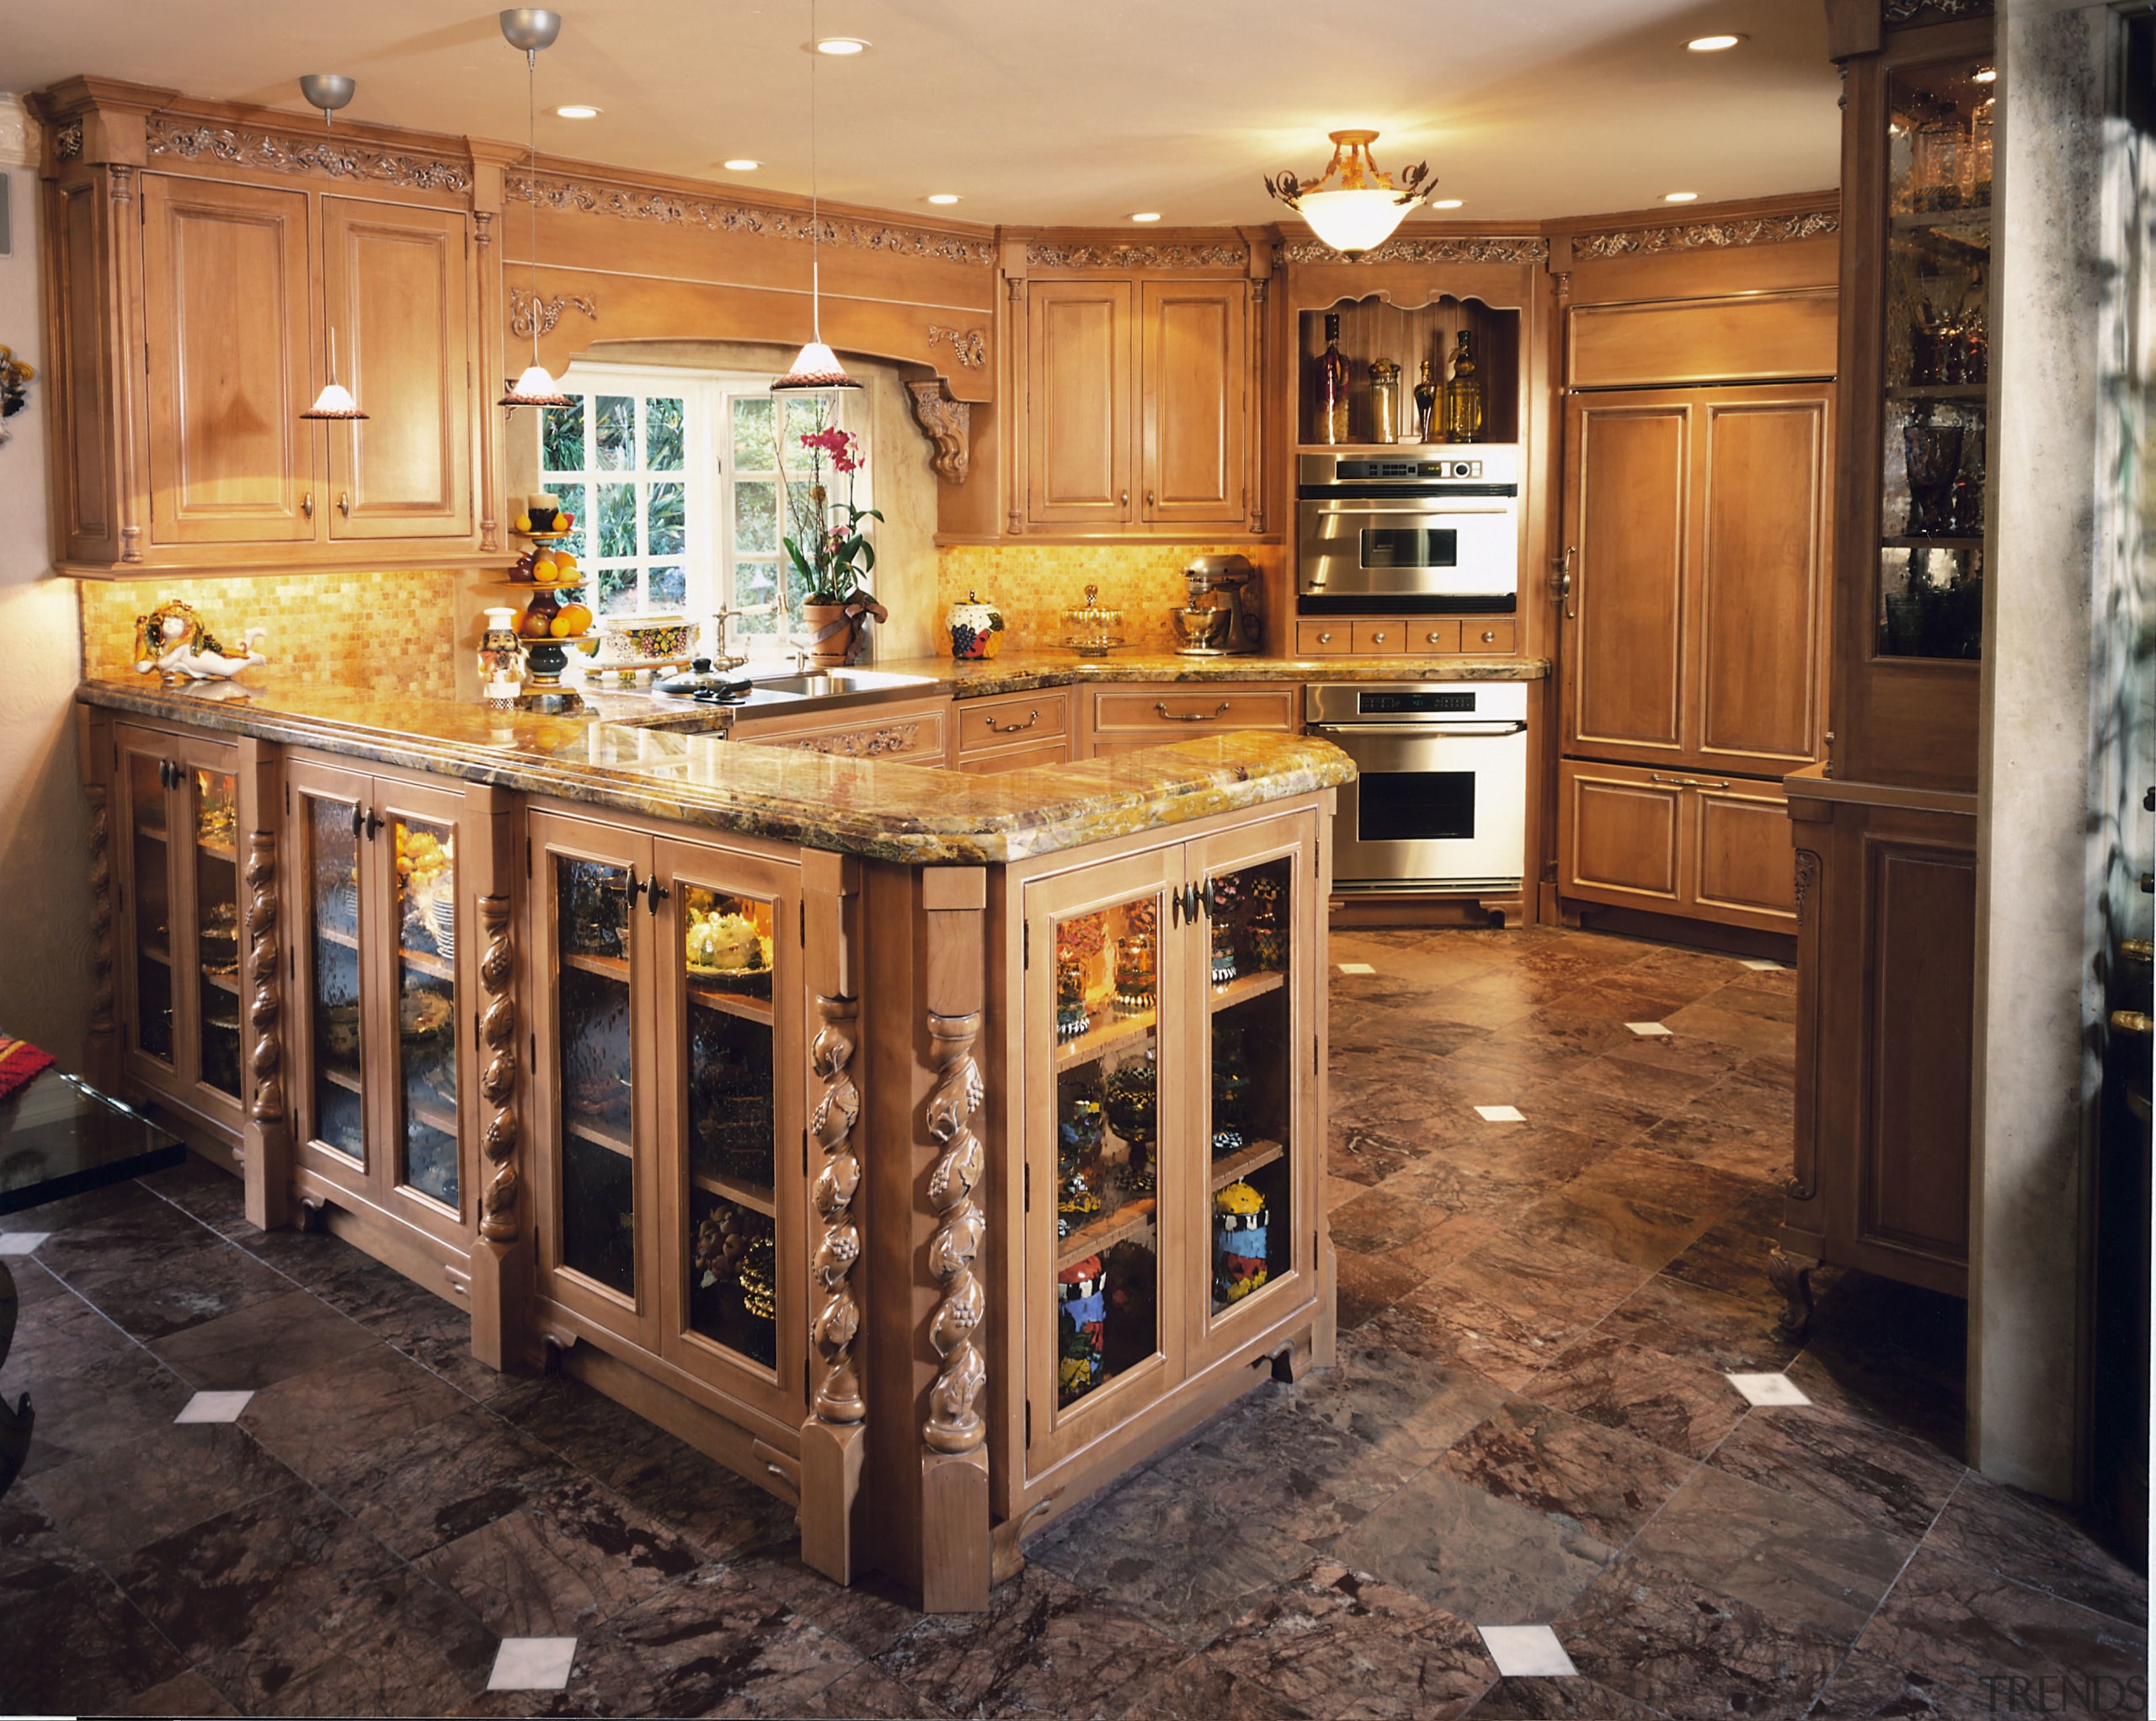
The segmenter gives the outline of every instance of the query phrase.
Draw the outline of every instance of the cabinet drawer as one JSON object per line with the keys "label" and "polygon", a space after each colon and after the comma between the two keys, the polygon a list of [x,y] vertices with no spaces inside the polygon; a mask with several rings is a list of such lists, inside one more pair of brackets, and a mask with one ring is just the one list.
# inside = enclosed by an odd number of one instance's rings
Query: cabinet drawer
{"label": "cabinet drawer", "polygon": [[1428,627],[1419,627],[1416,617],[1390,617],[1358,621],[1353,623],[1353,650],[1359,655],[1395,655],[1417,650],[1413,642],[1419,634],[1434,631]]}
{"label": "cabinet drawer", "polygon": [[1702,908],[1717,908],[1747,917],[1747,923],[1780,922],[1780,930],[1794,930],[1796,917],[1794,845],[1785,796],[1778,784],[1685,774],[1692,781],[1706,786],[1695,790],[1695,895]]}
{"label": "cabinet drawer", "polygon": [[1665,770],[1566,759],[1560,765],[1559,845],[1561,893],[1572,898],[1776,932],[1794,932],[1796,923],[1794,854],[1785,797],[1777,781],[1726,776],[1675,767]]}
{"label": "cabinet drawer", "polygon": [[1407,650],[1418,654],[1453,654],[1460,651],[1462,624],[1456,620],[1423,617],[1408,618]]}
{"label": "cabinet drawer", "polygon": [[957,706],[960,759],[985,749],[1006,748],[1064,737],[1068,730],[1068,693],[1061,690],[1001,700],[963,702]]}
{"label": "cabinet drawer", "polygon": [[1345,621],[1300,620],[1297,625],[1297,654],[1305,657],[1346,654],[1353,650],[1353,624]]}
{"label": "cabinet drawer", "polygon": [[942,765],[947,754],[947,704],[856,713],[849,721],[766,731],[750,725],[736,730],[737,738],[747,743],[787,747],[849,758],[910,758],[921,763]]}
{"label": "cabinet drawer", "polygon": [[1163,685],[1101,690],[1094,694],[1094,730],[1097,734],[1144,735],[1157,743],[1216,731],[1257,729],[1294,732],[1299,727],[1299,685],[1284,684],[1262,687]]}
{"label": "cabinet drawer", "polygon": [[1516,650],[1517,623],[1513,618],[1470,618],[1459,622],[1460,639],[1456,649],[1465,654],[1488,653],[1511,654]]}
{"label": "cabinet drawer", "polygon": [[1660,782],[1647,770],[1566,761],[1561,768],[1560,816],[1560,875],[1564,892],[1617,904],[1680,912],[1684,903],[1683,858],[1687,792],[1673,776]]}
{"label": "cabinet drawer", "polygon": [[1058,739],[1030,746],[1021,746],[962,755],[958,769],[974,774],[989,775],[1025,770],[1059,766],[1070,762],[1067,743]]}

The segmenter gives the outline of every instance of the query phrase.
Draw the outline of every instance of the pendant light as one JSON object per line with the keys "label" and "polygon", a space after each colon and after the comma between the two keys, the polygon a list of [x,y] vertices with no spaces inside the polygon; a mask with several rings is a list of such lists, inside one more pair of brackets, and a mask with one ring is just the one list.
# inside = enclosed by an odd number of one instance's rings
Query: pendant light
{"label": "pendant light", "polygon": [[[501,11],[498,18],[503,35],[512,46],[525,51],[527,59],[527,115],[531,210],[531,294],[535,307],[538,299],[536,226],[538,189],[536,140],[536,67],[537,52],[554,43],[563,22],[559,13],[537,8],[510,8]],[[573,404],[538,359],[539,322],[536,311],[532,321],[532,361],[497,402],[503,407],[564,407]]]}
{"label": "pendant light", "polygon": [[[1401,170],[1399,184],[1377,168],[1368,151],[1380,134],[1371,130],[1342,130],[1327,134],[1336,148],[1321,176],[1306,187],[1291,173],[1283,173],[1263,181],[1271,195],[1299,213],[1322,242],[1354,261],[1389,239],[1411,208],[1423,200],[1434,187],[1426,163]],[[1340,184],[1330,185],[1337,173]]]}
{"label": "pendant light", "polygon": [[329,360],[328,379],[311,407],[300,415],[305,420],[365,421],[370,415],[359,408],[353,396],[337,380],[335,332],[333,328],[329,332]]}
{"label": "pendant light", "polygon": [[817,154],[816,65],[822,54],[813,48],[818,41],[815,0],[810,0],[810,67],[808,111],[811,163],[812,338],[798,353],[787,373],[771,386],[771,393],[861,388],[862,384],[846,374],[834,351],[822,341],[820,332],[820,294],[819,266],[820,221],[818,193]]}
{"label": "pendant light", "polygon": [[355,92],[355,81],[347,75],[318,73],[302,76],[298,81],[303,95],[309,104],[324,113],[326,131],[334,129],[334,112],[349,104]]}
{"label": "pendant light", "polygon": [[[350,421],[366,420],[369,415],[359,408],[352,394],[338,381],[335,330],[328,329],[329,356],[328,380],[310,408],[299,415],[305,420]],[[323,113],[326,132],[333,128],[334,113],[350,104],[356,90],[355,80],[346,75],[318,73],[302,76],[298,81],[304,99]]]}

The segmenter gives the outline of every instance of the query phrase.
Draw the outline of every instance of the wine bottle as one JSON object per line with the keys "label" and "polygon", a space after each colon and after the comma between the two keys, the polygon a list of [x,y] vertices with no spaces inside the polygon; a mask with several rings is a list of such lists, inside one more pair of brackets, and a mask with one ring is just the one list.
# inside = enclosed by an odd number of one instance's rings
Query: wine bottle
{"label": "wine bottle", "polygon": [[1449,377],[1445,386],[1444,405],[1444,440],[1453,443],[1473,442],[1479,438],[1484,418],[1484,386],[1479,376],[1469,329],[1462,328],[1459,333]]}
{"label": "wine bottle", "polygon": [[1348,362],[1339,350],[1340,315],[1336,312],[1326,312],[1325,322],[1326,345],[1319,366],[1319,415],[1316,440],[1329,444],[1346,444],[1351,440],[1349,399],[1350,374]]}

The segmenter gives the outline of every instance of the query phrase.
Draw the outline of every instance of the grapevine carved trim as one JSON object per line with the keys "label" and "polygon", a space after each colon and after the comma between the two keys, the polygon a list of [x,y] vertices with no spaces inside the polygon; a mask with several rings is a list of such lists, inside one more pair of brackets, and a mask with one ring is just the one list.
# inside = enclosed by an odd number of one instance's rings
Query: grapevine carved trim
{"label": "grapevine carved trim", "polygon": [[940,1360],[939,1373],[929,1393],[930,1415],[923,1427],[923,1441],[935,1452],[964,1453],[979,1449],[986,1436],[985,1424],[975,1406],[985,1383],[985,1362],[973,1340],[985,1316],[985,1291],[972,1268],[983,1244],[986,1217],[972,1196],[985,1170],[985,1150],[969,1121],[985,1101],[985,1084],[972,1051],[983,1024],[980,1011],[949,1017],[931,1011],[926,1024],[939,1073],[925,1108],[926,1124],[939,1154],[930,1173],[926,1191],[940,1217],[928,1245],[928,1267],[942,1288],[927,1335]]}
{"label": "grapevine carved trim", "polygon": [[518,1164],[519,1120],[515,1106],[517,1064],[515,1003],[510,988],[515,964],[510,898],[505,894],[480,898],[478,907],[484,950],[478,967],[483,1003],[479,1027],[479,1054],[483,1062],[479,1086],[487,1112],[481,1143],[487,1180],[481,1197],[480,1235],[488,1241],[504,1244],[516,1240],[520,1175]]}
{"label": "grapevine carved trim", "polygon": [[470,190],[473,178],[468,165],[377,150],[351,141],[334,145],[320,138],[198,125],[188,126],[152,117],[147,126],[147,150],[152,156],[175,156],[189,161],[207,160],[294,174],[317,173],[333,179],[369,181],[435,191],[460,192]]}
{"label": "grapevine carved trim", "polygon": [[877,728],[851,731],[835,734],[814,736],[780,743],[800,749],[845,757],[867,758],[910,752],[915,749],[919,729],[917,723],[908,722]]}
{"label": "grapevine carved trim", "polygon": [[1885,26],[1897,29],[1918,21],[1935,22],[1992,15],[1994,10],[1993,0],[1884,0],[1881,13]]}
{"label": "grapevine carved trim", "polygon": [[1172,268],[1244,268],[1248,262],[1248,247],[1240,243],[1203,245],[1166,242],[1155,244],[1089,245],[1086,244],[1029,243],[1026,252],[1029,268],[1123,269]]}
{"label": "grapevine carved trim", "polygon": [[564,310],[574,307],[595,322],[600,318],[595,300],[584,295],[542,298],[536,293],[526,293],[512,285],[506,288],[510,308],[509,333],[520,339],[552,335]]}
{"label": "grapevine carved trim", "polygon": [[1668,226],[1616,230],[1576,236],[1572,242],[1574,257],[1599,258],[1679,251],[1738,247],[1808,239],[1838,233],[1840,223],[1837,210],[1811,210],[1789,216],[1681,224]]}
{"label": "grapevine carved trim", "polygon": [[1815,851],[1799,848],[1795,853],[1795,906],[1797,922],[1801,925],[1806,923],[1808,897],[1818,876],[1821,864],[1820,858]]}
{"label": "grapevine carved trim", "polygon": [[[1358,264],[1457,263],[1532,264],[1546,262],[1550,252],[1547,240],[1538,236],[1446,237],[1414,235],[1395,237],[1353,261]],[[1286,242],[1278,248],[1281,261],[1299,264],[1344,264],[1352,260],[1321,241],[1311,239]]]}
{"label": "grapevine carved trim", "polygon": [[253,1084],[248,1114],[254,1122],[271,1130],[282,1127],[286,1118],[280,1027],[281,1008],[276,835],[273,830],[257,830],[249,834],[243,876],[248,892],[249,1057]]}
{"label": "grapevine carved trim", "polygon": [[106,1036],[114,1031],[113,1006],[115,995],[109,790],[102,783],[85,786],[91,810],[88,831],[90,856],[89,877],[93,895],[91,925],[94,980],[88,1027],[92,1036]]}
{"label": "grapevine carved trim", "polygon": [[865,1407],[851,1349],[859,1328],[859,1313],[851,1284],[851,1273],[861,1251],[861,1236],[851,1211],[862,1170],[851,1139],[860,1110],[859,1092],[847,1069],[855,1048],[853,1032],[859,1006],[857,999],[818,995],[817,1008],[823,1022],[810,1047],[811,1068],[824,1086],[812,1112],[809,1132],[825,1155],[811,1197],[821,1227],[810,1272],[823,1297],[812,1324],[812,1332],[825,1371],[813,1399],[814,1411],[824,1421],[843,1425],[864,1420]]}
{"label": "grapevine carved trim", "polygon": [[64,161],[79,157],[83,151],[84,133],[83,122],[78,119],[66,122],[58,128],[55,135],[54,151],[56,159]]}
{"label": "grapevine carved trim", "polygon": [[932,464],[939,476],[954,484],[963,484],[969,469],[970,404],[950,398],[941,379],[909,381],[915,418],[936,450]]}
{"label": "grapevine carved trim", "polygon": [[[537,182],[536,201],[547,209],[807,242],[814,236],[823,243],[962,264],[986,264],[994,261],[995,249],[990,243],[928,230],[819,216],[820,232],[814,233],[808,213],[722,200],[680,197],[652,191],[542,179]],[[504,196],[527,202],[535,200],[534,181],[528,173],[506,175]]]}
{"label": "grapevine carved trim", "polygon": [[957,362],[965,369],[979,369],[985,365],[988,354],[985,332],[979,328],[963,331],[953,327],[930,324],[927,330],[927,344],[931,349],[941,342],[950,345]]}

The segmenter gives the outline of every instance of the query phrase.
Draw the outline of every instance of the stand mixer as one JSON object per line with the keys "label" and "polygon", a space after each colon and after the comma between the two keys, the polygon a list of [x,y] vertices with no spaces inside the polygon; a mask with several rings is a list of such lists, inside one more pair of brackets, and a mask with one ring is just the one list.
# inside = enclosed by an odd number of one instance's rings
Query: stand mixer
{"label": "stand mixer", "polygon": [[1171,613],[1177,637],[1179,654],[1205,657],[1253,653],[1261,648],[1262,626],[1257,600],[1257,569],[1241,554],[1199,557],[1184,570],[1188,591],[1185,607]]}

